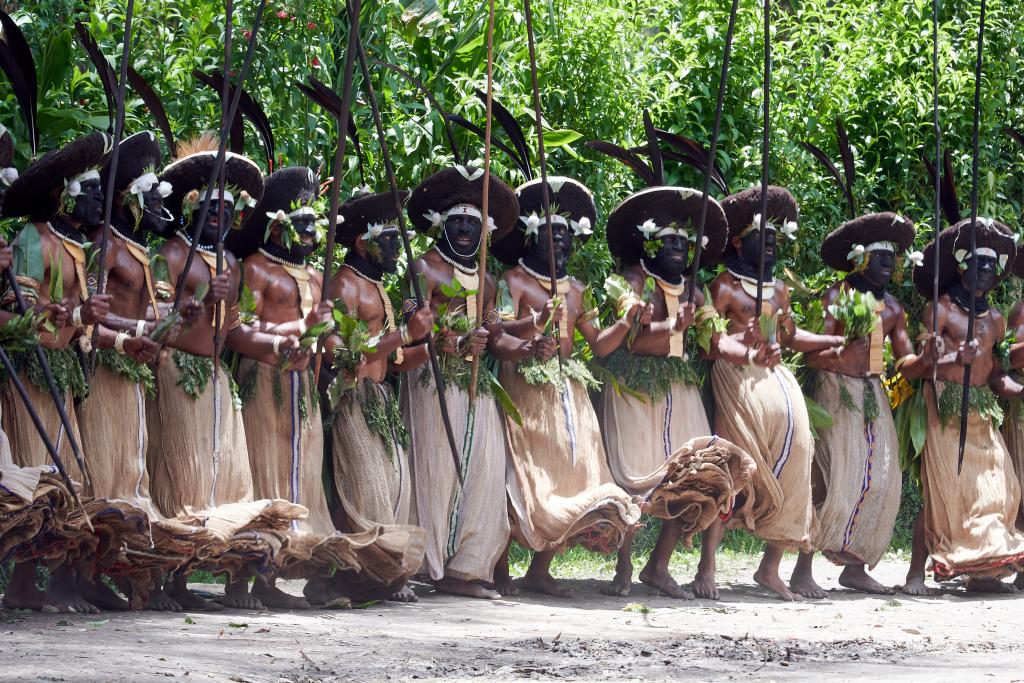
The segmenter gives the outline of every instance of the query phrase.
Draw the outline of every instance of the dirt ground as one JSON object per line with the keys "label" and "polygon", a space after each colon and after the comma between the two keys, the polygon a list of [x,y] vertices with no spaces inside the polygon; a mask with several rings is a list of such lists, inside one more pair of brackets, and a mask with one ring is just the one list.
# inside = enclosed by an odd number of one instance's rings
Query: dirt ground
{"label": "dirt ground", "polygon": [[[600,594],[601,580],[570,580],[578,596],[568,601],[532,595],[488,603],[437,594],[429,586],[417,586],[420,602],[413,605],[381,604],[347,611],[102,614],[98,617],[0,612],[0,681],[204,681],[299,682],[426,679],[661,680],[688,677],[700,679],[820,679],[824,674],[842,679],[911,680],[1024,680],[1024,655],[1019,644],[1024,620],[1024,595],[977,598],[948,594],[932,598],[860,596],[838,588],[838,570],[822,559],[817,564],[819,583],[833,589],[825,601],[784,604],[773,600],[749,580],[756,557],[723,560],[726,583],[721,601],[674,601],[636,584],[630,598],[613,598]],[[904,562],[888,558],[874,573],[884,584],[899,584],[905,570]],[[287,590],[299,592],[301,583],[286,583]]]}

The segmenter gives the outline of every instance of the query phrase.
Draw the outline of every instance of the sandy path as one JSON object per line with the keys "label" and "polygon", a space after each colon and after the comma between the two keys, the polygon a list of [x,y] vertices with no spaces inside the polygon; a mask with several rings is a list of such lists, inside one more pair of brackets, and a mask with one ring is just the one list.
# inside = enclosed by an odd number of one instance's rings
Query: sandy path
{"label": "sandy path", "polygon": [[[1024,595],[981,599],[947,595],[931,598],[861,596],[837,589],[824,601],[782,605],[748,582],[753,559],[725,560],[729,582],[720,602],[670,600],[636,584],[629,599],[602,596],[599,581],[573,580],[578,597],[570,602],[531,596],[490,603],[437,595],[429,587],[418,587],[422,600],[416,605],[375,605],[365,609],[331,612],[182,614],[42,615],[0,612],[3,647],[0,657],[0,680],[79,681],[177,680],[192,681],[329,681],[490,677],[592,680],[698,678],[819,678],[823,675],[884,680],[921,680],[924,676],[966,680],[1024,678],[1024,655],[1018,646],[1024,618]],[[898,584],[906,565],[892,559],[874,572],[885,584]],[[833,588],[839,570],[820,560],[819,582]]]}

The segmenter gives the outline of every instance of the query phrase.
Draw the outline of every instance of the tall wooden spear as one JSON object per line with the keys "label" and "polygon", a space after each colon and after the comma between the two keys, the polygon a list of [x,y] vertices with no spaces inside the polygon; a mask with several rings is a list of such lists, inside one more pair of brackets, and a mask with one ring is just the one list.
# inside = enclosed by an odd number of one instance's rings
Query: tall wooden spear
{"label": "tall wooden spear", "polygon": [[[770,144],[770,94],[771,72],[771,49],[770,22],[771,0],[764,0],[763,14],[764,50],[763,73],[763,108],[762,153],[761,202],[759,234],[760,243],[759,256],[759,264],[755,315],[759,319],[762,314],[762,304],[764,296],[763,287],[765,276],[765,260],[766,238]],[[712,164],[715,157],[710,156]]]}
{"label": "tall wooden spear", "polygon": [[702,252],[702,244],[705,231],[710,189],[715,166],[718,140],[723,110],[724,98],[727,86],[735,23],[738,11],[739,0],[732,0],[724,49],[713,125],[705,169],[702,201],[698,220],[693,264],[688,285],[687,299],[688,303],[693,303],[697,284]]}
{"label": "tall wooden spear", "polygon": [[[373,88],[367,61],[361,40],[357,33],[356,43],[361,70],[364,79],[387,176],[397,215],[398,228],[403,244],[408,263],[407,273],[418,306],[429,306],[429,302],[423,297],[411,244],[405,228],[404,211],[387,143],[377,99]],[[432,333],[427,335],[426,342],[431,368],[437,390],[439,406],[456,472],[460,485],[465,483],[460,459],[460,455],[447,407],[446,392],[446,384],[441,373]],[[358,0],[350,0],[350,15],[353,3],[358,4]]]}
{"label": "tall wooden spear", "polygon": [[[125,116],[125,92],[128,76],[134,6],[134,0],[127,0],[122,46],[120,69],[116,94],[116,110],[104,201],[104,210],[99,249],[97,294],[105,294],[108,272],[106,265],[115,183]],[[93,327],[88,367],[86,369],[87,377],[92,375],[95,370],[97,356],[99,325]],[[87,287],[86,283],[81,283],[81,287]]]}
{"label": "tall wooden spear", "polygon": [[[327,295],[333,274],[333,265],[336,240],[337,220],[340,203],[341,175],[347,140],[346,129],[350,115],[352,96],[352,88],[359,30],[360,0],[353,0],[349,7],[349,30],[342,79],[341,104],[337,120],[337,132],[338,138],[333,161],[333,177],[330,189],[330,204],[321,289],[321,302]],[[322,338],[317,345],[316,359],[314,366],[314,385],[318,384],[324,346]]]}
{"label": "tall wooden spear", "polygon": [[[942,214],[942,160],[941,133],[939,111],[939,72],[938,68],[939,50],[939,6],[942,0],[932,0],[932,54],[933,106],[932,111],[935,140],[934,207],[934,236],[932,308],[932,332],[933,344],[937,343],[938,331],[938,304],[940,293],[940,284],[941,253],[939,248]],[[938,413],[938,395],[934,391],[936,386],[938,362],[932,364],[932,382],[936,412]]]}
{"label": "tall wooden spear", "polygon": [[[493,0],[489,0],[489,13],[487,27],[487,38],[485,119],[483,182],[481,203],[482,225],[478,266],[479,281],[477,299],[475,328],[479,329],[483,323],[483,313],[487,279],[487,260],[489,233],[489,185],[490,179],[493,90],[493,38],[495,9]],[[469,407],[472,412],[475,405],[480,362],[480,355],[473,355],[471,365],[471,379],[469,389]]]}
{"label": "tall wooden spear", "polygon": [[[230,90],[230,69],[232,53],[233,0],[225,0],[225,24],[223,78],[221,98],[221,129],[228,129],[232,123],[227,119],[228,112],[225,105],[229,102]],[[214,310],[213,342],[214,346],[213,363],[213,386],[215,392],[219,392],[219,360],[223,351],[222,317],[223,305],[219,301]],[[230,227],[230,222],[228,226],[219,225],[215,253],[215,269],[217,277],[223,273],[224,259],[224,243],[226,232]],[[224,194],[226,190],[226,164],[221,164],[219,171],[217,208],[219,220],[223,220]]]}
{"label": "tall wooden spear", "polygon": [[[976,56],[973,123],[972,178],[971,211],[969,234],[969,239],[971,255],[969,309],[966,343],[970,344],[974,340],[975,318],[975,308],[977,285],[977,260],[976,227],[978,212],[979,172],[979,139],[981,106],[980,100],[986,8],[986,0],[981,0]],[[972,366],[969,362],[964,368],[960,421],[959,444],[957,467],[958,475],[962,470],[966,441]],[[938,252],[939,245],[937,241],[934,248]]]}

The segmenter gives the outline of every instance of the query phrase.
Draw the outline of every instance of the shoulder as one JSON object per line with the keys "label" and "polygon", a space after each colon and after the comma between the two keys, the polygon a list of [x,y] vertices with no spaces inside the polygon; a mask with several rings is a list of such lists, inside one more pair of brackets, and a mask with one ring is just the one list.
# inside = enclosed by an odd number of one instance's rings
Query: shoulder
{"label": "shoulder", "polygon": [[245,259],[241,262],[246,282],[251,286],[254,284],[264,282],[269,274],[268,270],[269,268],[266,259],[261,255],[257,253]]}
{"label": "shoulder", "polygon": [[166,241],[160,248],[159,253],[169,260],[180,258],[186,255],[188,250],[183,240],[175,236]]}
{"label": "shoulder", "polygon": [[841,280],[834,283],[824,290],[821,297],[823,304],[828,305],[834,302],[843,288],[845,281]]}
{"label": "shoulder", "polygon": [[904,309],[900,300],[890,293],[886,292],[884,300],[887,312],[902,315],[904,314]]}
{"label": "shoulder", "polygon": [[642,290],[644,286],[647,276],[639,265],[632,265],[622,270],[620,274],[635,290]]}
{"label": "shoulder", "polygon": [[736,283],[736,278],[726,271],[724,271],[717,276],[711,283],[709,287],[709,291],[714,301],[717,302],[728,299]]}

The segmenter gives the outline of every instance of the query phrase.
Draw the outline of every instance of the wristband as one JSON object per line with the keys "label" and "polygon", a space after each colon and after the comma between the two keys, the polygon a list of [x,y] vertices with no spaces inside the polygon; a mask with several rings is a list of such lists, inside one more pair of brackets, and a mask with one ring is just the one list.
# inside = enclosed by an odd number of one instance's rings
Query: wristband
{"label": "wristband", "polygon": [[539,332],[543,330],[543,326],[539,323],[540,311],[534,311],[532,315],[532,324],[535,331]]}
{"label": "wristband", "polygon": [[72,322],[75,328],[80,328],[84,327],[82,319],[82,304],[73,309],[72,314]]}
{"label": "wristband", "polygon": [[284,337],[280,335],[275,335],[273,342],[273,351],[275,355],[279,355],[280,351],[280,344],[284,341]]}
{"label": "wristband", "polygon": [[135,333],[134,337],[142,337],[145,331],[146,321],[144,320],[138,320],[136,326]]}
{"label": "wristband", "polygon": [[130,338],[130,335],[124,332],[119,332],[116,337],[114,343],[114,348],[118,353],[123,354],[125,353],[124,346],[125,341]]}
{"label": "wristband", "polygon": [[303,319],[299,321],[299,334],[300,336],[306,333],[308,329],[308,327],[305,320]]}
{"label": "wristband", "polygon": [[753,364],[754,358],[756,355],[756,351],[753,347],[749,347],[745,355],[747,365]]}
{"label": "wristband", "polygon": [[399,326],[399,331],[403,345],[410,345],[413,341],[406,325]]}

